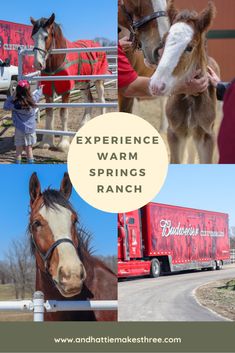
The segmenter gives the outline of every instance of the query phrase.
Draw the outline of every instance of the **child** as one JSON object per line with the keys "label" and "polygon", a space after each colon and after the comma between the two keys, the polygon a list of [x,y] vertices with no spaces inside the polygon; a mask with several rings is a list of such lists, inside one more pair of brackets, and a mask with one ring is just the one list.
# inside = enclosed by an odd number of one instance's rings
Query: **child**
{"label": "child", "polygon": [[18,82],[16,89],[16,91],[13,96],[8,97],[4,104],[3,110],[12,110],[12,117],[15,128],[15,135],[16,157],[16,163],[19,164],[21,163],[22,153],[25,148],[28,163],[34,163],[33,152],[32,146],[36,143],[36,135],[35,131],[36,127],[36,104],[39,100],[42,94],[41,88],[37,89],[32,95],[30,91],[30,86],[28,82],[24,80]]}

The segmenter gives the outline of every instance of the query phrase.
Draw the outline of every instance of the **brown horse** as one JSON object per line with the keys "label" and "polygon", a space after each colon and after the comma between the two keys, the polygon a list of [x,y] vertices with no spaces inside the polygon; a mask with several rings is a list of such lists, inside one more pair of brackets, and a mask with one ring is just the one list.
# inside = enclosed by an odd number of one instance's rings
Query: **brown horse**
{"label": "brown horse", "polygon": [[[159,59],[158,52],[164,34],[168,32],[169,26],[168,20],[166,16],[166,0],[153,0],[155,1],[146,0],[136,1],[128,0],[119,1],[118,16],[119,27],[123,30],[120,34],[120,39],[124,36],[129,36],[133,43],[133,46],[126,53],[126,55],[134,69],[135,69],[139,76],[151,77],[154,72],[154,68],[147,67],[145,64],[145,59],[149,63],[156,65]],[[134,100],[133,98],[124,97],[119,93],[119,105],[120,111],[128,112],[131,113],[132,111]]]}
{"label": "brown horse", "polygon": [[167,105],[166,112],[169,124],[168,131],[168,138],[171,154],[171,163],[182,163],[186,144],[189,137],[193,138],[199,155],[200,163],[212,163],[212,159],[215,145],[213,128],[216,116],[216,93],[214,88],[210,85],[206,91],[195,96],[174,93],[180,83],[190,80],[196,70],[200,69],[202,75],[206,75],[208,65],[213,67],[218,73],[219,68],[213,59],[209,58],[207,54],[206,41],[206,33],[212,22],[215,16],[215,7],[212,2],[209,2],[208,7],[199,14],[193,11],[184,10],[179,12],[175,7],[174,2],[175,1],[171,0],[168,5],[168,15],[172,26],[168,34],[165,39],[165,45],[164,52],[158,67],[152,79],[151,87],[162,91],[162,94],[170,95]]}
{"label": "brown horse", "polygon": [[[68,200],[71,194],[72,186],[67,173],[66,172],[61,183],[60,191],[49,189],[42,192],[39,180],[35,172],[31,177],[29,185],[30,197],[30,205],[31,209],[29,227],[32,249],[36,259],[36,289],[43,292],[46,300],[116,300],[117,296],[117,277],[104,263],[90,254],[89,247],[89,240],[85,232],[81,230],[77,231],[78,216]],[[117,321],[117,316],[116,311],[97,311],[77,312],[69,312],[45,313],[45,319],[52,321]]]}
{"label": "brown horse", "polygon": [[[53,14],[49,19],[43,18],[36,20],[31,17],[30,19],[33,26],[32,34],[32,38],[34,42],[34,65],[36,69],[41,70],[44,76],[48,75],[52,76],[56,75],[67,76],[83,75],[108,74],[108,64],[105,52],[93,53],[84,53],[50,54],[51,49],[60,49],[77,47],[81,48],[88,47],[97,47],[100,45],[91,41],[79,41],[72,43],[65,39],[59,25],[55,23],[55,15]],[[73,89],[74,81],[59,81],[45,82],[41,81],[45,84],[44,93],[46,99],[46,103],[52,103],[54,98],[55,93],[62,96],[62,103],[69,103],[70,97],[70,91]],[[92,94],[90,88],[90,82],[83,82],[81,93],[83,94],[85,102],[93,103]],[[104,82],[98,79],[95,84],[99,102],[105,103],[104,92]],[[50,130],[54,130],[54,122],[53,109],[49,108],[46,111],[46,129]],[[68,108],[61,108],[60,112],[60,116],[62,124],[62,128],[64,131],[68,130],[67,126],[68,120]],[[54,137],[51,135],[43,135],[42,148],[49,148],[54,146]],[[63,135],[58,146],[58,150],[67,151],[69,147],[69,138]],[[82,125],[91,119],[91,107],[85,109],[84,115],[81,124]],[[105,108],[103,108],[101,113],[105,114]],[[48,85],[52,86],[48,90]]]}

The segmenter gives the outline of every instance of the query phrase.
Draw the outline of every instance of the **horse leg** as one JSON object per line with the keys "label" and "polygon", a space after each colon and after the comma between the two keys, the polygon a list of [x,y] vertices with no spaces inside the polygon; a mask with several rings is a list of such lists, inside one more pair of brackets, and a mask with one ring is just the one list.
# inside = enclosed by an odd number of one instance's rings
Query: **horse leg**
{"label": "horse leg", "polygon": [[[60,117],[62,125],[62,130],[64,131],[68,131],[68,121],[69,115],[68,108],[61,108],[60,111]],[[61,136],[60,142],[59,143],[57,147],[57,149],[63,152],[68,152],[68,151],[70,144],[70,140],[69,136]],[[70,93],[67,93],[62,96],[62,102],[65,103],[69,103],[70,99]]]}
{"label": "horse leg", "polygon": [[[82,89],[81,92],[85,102],[92,103],[93,103],[93,99],[89,84],[88,83],[87,87],[84,88],[86,89]],[[81,121],[80,126],[81,127],[87,122],[92,119],[91,118],[92,107],[88,107],[84,109],[86,110],[85,111]]]}
{"label": "horse leg", "polygon": [[[105,103],[105,94],[104,81],[100,80],[99,80],[95,82],[96,89],[98,96],[98,101],[101,103]],[[106,112],[106,108],[102,107],[104,108],[101,108],[101,114],[105,114]]]}
{"label": "horse leg", "polygon": [[119,103],[119,111],[122,112],[128,113],[132,113],[134,102],[134,98],[125,97],[119,93],[118,97]]}
{"label": "horse leg", "polygon": [[182,164],[183,162],[185,148],[187,141],[187,135],[185,135],[178,133],[174,131],[169,127],[168,128],[167,134],[168,142],[171,154],[171,163],[174,164]]}
{"label": "horse leg", "polygon": [[[54,130],[54,113],[53,108],[46,108],[46,112],[45,127],[46,130]],[[52,135],[43,135],[43,138],[39,145],[39,147],[46,149],[48,149],[52,147],[54,147],[54,136]],[[53,97],[46,97],[46,103],[52,103],[53,101]]]}
{"label": "horse leg", "polygon": [[214,133],[209,133],[204,131],[201,127],[197,127],[194,131],[193,137],[196,145],[199,156],[200,163],[203,164],[212,164],[213,160],[213,156],[215,144],[215,140]]}

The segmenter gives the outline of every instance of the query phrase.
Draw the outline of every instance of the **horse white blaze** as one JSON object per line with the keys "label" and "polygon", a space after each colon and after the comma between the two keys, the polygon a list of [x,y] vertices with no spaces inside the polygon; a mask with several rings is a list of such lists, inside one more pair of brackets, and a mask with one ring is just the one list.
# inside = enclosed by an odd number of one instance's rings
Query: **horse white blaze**
{"label": "horse white blaze", "polygon": [[[41,216],[47,221],[50,228],[54,237],[53,241],[56,241],[63,238],[67,238],[72,240],[71,232],[72,222],[71,218],[72,212],[64,207],[57,204],[55,209],[43,206],[40,212]],[[59,273],[59,269],[62,267],[68,269],[71,274],[80,274],[82,262],[81,262],[73,245],[69,243],[61,243],[57,248],[59,256],[59,261],[57,274],[57,278],[53,278],[58,282]]]}
{"label": "horse white blaze", "polygon": [[[157,21],[160,38],[162,39],[169,29],[169,22],[168,17],[160,17],[156,19]],[[155,12],[162,11],[166,11],[167,5],[166,0],[152,0],[153,11]]]}
{"label": "horse white blaze", "polygon": [[[193,28],[189,25],[182,22],[178,22],[171,27],[165,45],[164,52],[157,69],[151,79],[151,84],[150,84],[152,91],[156,92],[160,92],[163,94],[170,94],[179,82],[177,77],[173,73],[179,62],[182,55],[190,42],[192,41],[194,33]],[[186,77],[181,78],[185,79]]]}
{"label": "horse white blaze", "polygon": [[41,49],[42,51],[38,50],[35,50],[34,59],[35,57],[34,64],[35,68],[39,70],[44,69],[45,69],[46,65],[46,55],[43,51],[45,51],[46,49],[46,39],[48,35],[48,33],[42,28],[40,28],[32,37],[34,42],[34,46],[37,48]]}

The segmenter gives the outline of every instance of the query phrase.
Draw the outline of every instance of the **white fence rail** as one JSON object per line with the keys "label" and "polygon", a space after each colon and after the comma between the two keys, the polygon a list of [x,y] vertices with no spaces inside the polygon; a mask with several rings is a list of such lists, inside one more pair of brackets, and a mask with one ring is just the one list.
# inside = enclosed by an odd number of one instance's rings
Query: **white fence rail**
{"label": "white fence rail", "polygon": [[118,304],[116,300],[104,301],[59,301],[53,300],[45,301],[43,292],[34,292],[33,300],[11,301],[0,301],[0,311],[10,311],[29,312],[33,312],[33,318],[35,322],[40,322],[44,321],[44,313],[47,312],[75,311],[89,311],[100,310],[104,311],[113,310],[117,310]]}
{"label": "white fence rail", "polygon": [[231,263],[235,263],[235,249],[231,249],[230,251],[230,255]]}

